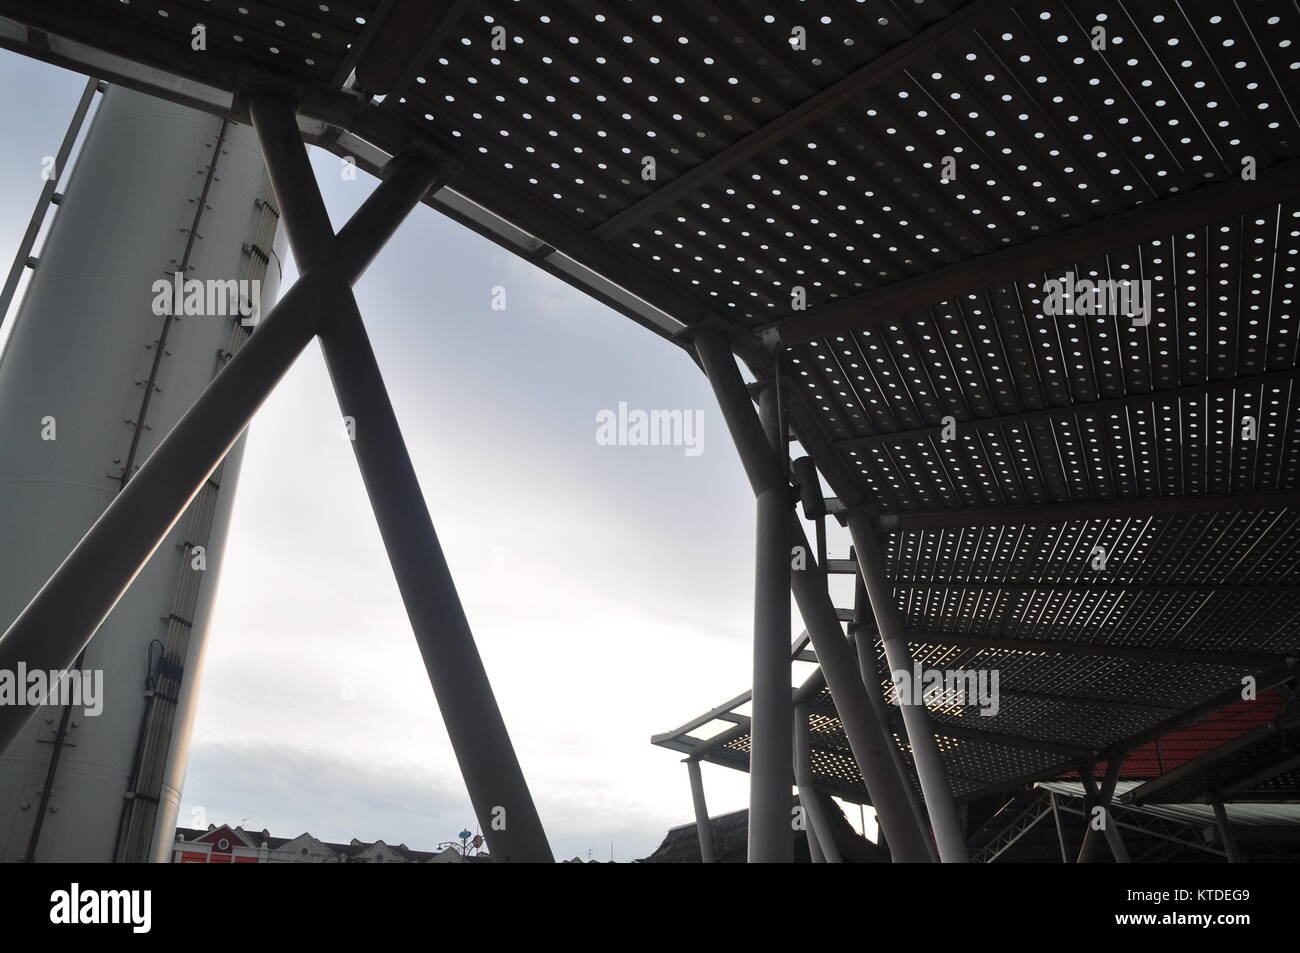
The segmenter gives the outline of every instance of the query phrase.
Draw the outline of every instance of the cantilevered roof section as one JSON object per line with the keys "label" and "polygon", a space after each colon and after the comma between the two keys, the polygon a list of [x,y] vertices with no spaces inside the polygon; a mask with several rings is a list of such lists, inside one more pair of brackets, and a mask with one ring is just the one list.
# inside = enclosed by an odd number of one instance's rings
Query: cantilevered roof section
{"label": "cantilevered roof section", "polygon": [[[843,508],[869,510],[886,535],[887,562],[916,656],[929,665],[1001,667],[1007,699],[997,719],[932,711],[958,792],[1059,772],[1059,765],[1147,737],[1239,686],[1244,673],[1274,684],[1300,650],[1300,437],[1297,416],[1296,264],[1300,245],[1300,10],[1284,0],[1119,3],[1114,0],[742,0],[685,2],[300,0],[0,0],[0,46],[243,121],[246,91],[270,85],[295,89],[310,140],[381,175],[388,157],[415,141],[437,149],[460,169],[429,203],[651,329],[686,346],[701,321],[723,332],[760,380],[779,372],[791,386],[791,424]],[[1130,290],[1123,309],[1060,292],[1085,280]]]}

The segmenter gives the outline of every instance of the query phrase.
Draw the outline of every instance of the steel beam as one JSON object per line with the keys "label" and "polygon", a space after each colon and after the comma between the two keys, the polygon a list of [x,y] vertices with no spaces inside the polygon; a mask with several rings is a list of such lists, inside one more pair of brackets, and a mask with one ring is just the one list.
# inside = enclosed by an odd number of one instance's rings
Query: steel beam
{"label": "steel beam", "polygon": [[[958,436],[971,431],[994,431],[1030,423],[1097,416],[1139,407],[1145,407],[1168,400],[1197,399],[1244,389],[1290,384],[1300,379],[1300,368],[1253,375],[1246,375],[1200,384],[1162,389],[1094,401],[973,419],[957,422]],[[866,449],[874,447],[940,439],[945,426],[937,425],[835,440],[834,445],[841,451]]]}
{"label": "steel beam", "polygon": [[[568,218],[539,207],[528,190],[478,161],[477,154],[467,149],[456,154],[465,167],[457,174],[458,194],[430,197],[429,204],[490,239],[518,251],[511,226],[531,244],[565,250],[574,259],[555,251],[537,266],[668,339],[676,330],[641,315],[641,307],[669,310],[682,325],[694,323],[709,312],[708,304],[615,247],[592,238],[589,231]],[[24,5],[20,20],[0,16],[0,46],[75,72],[94,74],[107,81],[234,121],[245,121],[241,100],[233,94],[247,72],[206,57],[201,64],[188,50],[167,50],[141,43],[137,31],[124,27],[113,17],[79,12],[75,32],[48,0]],[[322,128],[313,141],[340,157],[355,157],[358,167],[377,149],[393,155],[415,139],[434,140],[385,106],[398,103],[403,87],[401,81],[380,107],[359,102],[355,93],[317,86],[302,90],[301,118]],[[493,219],[474,199],[510,211],[510,221]],[[455,139],[438,140],[438,148],[455,151]],[[618,275],[617,286],[603,276]],[[165,65],[165,73],[145,62]]]}
{"label": "steel beam", "polygon": [[1075,520],[1143,518],[1213,512],[1240,512],[1267,509],[1292,509],[1300,507],[1300,492],[1280,492],[1153,498],[1058,502],[989,507],[951,508],[883,514],[878,519],[883,532],[921,531],[948,528],[965,528],[1060,523]]}
{"label": "steel beam", "polygon": [[[381,185],[366,203],[367,214],[354,221],[346,259],[335,258],[317,274],[305,276],[262,321],[253,337],[228,363],[81,540],[61,566],[0,639],[0,666],[13,670],[20,660],[30,668],[67,669],[115,604],[289,366],[317,331],[319,322],[335,303],[340,279],[355,280],[396,225],[433,184],[432,178],[419,183],[414,164],[399,164],[398,174]],[[0,708],[0,751],[7,747],[33,712],[26,705]],[[383,222],[380,212],[393,220]]]}
{"label": "steel beam", "polygon": [[1237,796],[1251,790],[1271,778],[1294,771],[1300,770],[1300,753],[1292,756],[1251,774],[1219,789],[1219,794],[1223,799],[1232,800]]}
{"label": "steel beam", "polygon": [[[1111,582],[1091,583],[1047,582],[1040,584],[999,582],[995,580],[978,582],[913,581],[891,580],[895,590],[921,590],[947,592],[982,592],[1018,595],[1042,593],[1076,593],[1099,594],[1103,593],[1195,595],[1209,594],[1226,595],[1275,595],[1288,591],[1295,592],[1297,587],[1284,584],[1183,583],[1163,583],[1159,584]],[[855,566],[844,571],[856,572]],[[851,560],[843,561],[852,566]]]}
{"label": "steel beam", "polygon": [[1215,665],[1241,667],[1259,667],[1279,664],[1285,661],[1284,657],[1265,653],[1224,651],[1192,650],[1169,647],[1130,646],[1094,643],[978,635],[973,634],[909,630],[906,634],[907,640],[915,644],[948,645],[960,647],[998,649],[1109,658],[1126,658],[1177,663]]}
{"label": "steel beam", "polygon": [[[1132,751],[1211,715],[1242,700],[1240,681],[1234,685],[1177,715],[1176,715],[1117,743],[1101,753],[1100,760],[1106,760],[1120,752]],[[1281,659],[1273,657],[1271,666],[1256,676],[1257,693],[1261,694],[1287,682],[1293,677],[1297,662],[1294,658]],[[1130,793],[1129,800],[1135,804],[1142,803],[1148,791],[1168,783],[1163,781],[1171,772],[1167,772],[1158,778],[1152,779]],[[1259,671],[1259,665],[1251,671]]]}
{"label": "steel beam", "polygon": [[716,856],[711,824],[707,809],[699,760],[691,756],[686,761],[692,794],[692,799],[696,822],[702,863],[716,863]]}
{"label": "steel beam", "polygon": [[808,706],[804,702],[794,706],[793,719],[794,745],[793,769],[800,803],[803,810],[806,833],[809,839],[810,853],[815,844],[824,861],[830,863],[842,863],[842,858],[834,837],[834,832],[815,790],[811,759],[812,753]]}
{"label": "steel beam", "polygon": [[933,725],[933,731],[940,736],[967,740],[1021,750],[1034,751],[1076,759],[1096,756],[1096,751],[1087,747],[1000,733],[965,727],[948,723],[941,723]]}
{"label": "steel beam", "polygon": [[[748,858],[750,862],[793,862],[793,831],[790,821],[790,768],[793,746],[791,715],[791,661],[790,654],[791,548],[789,526],[792,515],[788,485],[783,479],[757,496],[754,638],[753,653],[753,703],[751,723],[750,809]],[[778,430],[780,423],[775,390],[769,390],[760,400],[760,414],[769,444],[768,458],[774,460],[775,448],[786,446]]]}
{"label": "steel beam", "polygon": [[[1081,771],[1080,775],[1085,791],[1094,802],[1103,809],[1103,833],[1117,863],[1130,863],[1131,859],[1119,833],[1117,820],[1112,812],[1111,805],[1123,762],[1122,756],[1110,760],[1099,792],[1091,771]],[[1076,863],[1089,863],[1096,844],[1096,830],[1092,825],[1091,809],[1085,815],[1087,822],[1084,836]]]}
{"label": "steel beam", "polygon": [[550,862],[554,859],[472,634],[359,313],[345,285],[336,283],[340,309],[321,330],[321,343],[342,413],[356,422],[353,447],[409,619],[481,828],[496,861]]}
{"label": "steel beam", "polygon": [[375,189],[338,232],[334,259],[339,269],[334,278],[351,285],[355,284],[381,248],[386,244],[403,220],[398,213],[400,209],[412,206],[422,201],[441,187],[441,177],[431,179],[428,172],[437,164],[434,154],[419,146],[415,146],[396,155],[384,169],[383,188]]}
{"label": "steel beam", "polygon": [[[854,617],[849,626],[849,635],[857,658],[860,678],[865,688],[867,699],[884,739],[885,745],[913,820],[913,828],[919,832],[929,858],[934,863],[940,859],[928,831],[928,819],[916,793],[909,771],[895,740],[889,712],[881,688],[883,683],[877,667],[877,655],[875,647],[876,627],[870,617],[869,598],[860,576],[855,577]],[[889,832],[882,823],[881,828],[888,845]]]}
{"label": "steel beam", "polygon": [[750,802],[748,858],[750,862],[793,862],[793,832],[790,822],[791,760],[793,751],[789,622],[790,616],[791,550],[789,532],[792,515],[789,485],[780,462],[786,443],[779,431],[775,389],[767,391],[760,400],[761,425],[728,345],[716,334],[703,330],[695,339],[696,350],[737,448],[756,497],[757,521],[750,772]]}
{"label": "steel beam", "polygon": [[[803,400],[794,400],[790,406],[791,421],[802,445],[816,462],[829,487],[851,508],[845,517],[865,582],[890,669],[912,671],[912,660],[907,639],[885,575],[875,529],[862,506],[866,503],[862,489],[822,430],[818,418]],[[941,861],[966,862],[967,853],[945,769],[930,727],[928,714],[923,705],[903,706],[903,719],[927,810],[939,849]]]}
{"label": "steel beam", "polygon": [[1144,711],[1168,715],[1178,710],[1167,705],[1154,705],[1122,699],[1110,699],[1097,697],[1034,691],[1009,686],[999,683],[999,694],[1005,696],[1079,705],[1131,711]]}
{"label": "steel beam", "polygon": [[988,15],[1009,4],[1003,0],[974,0],[794,107],[608,219],[591,232],[597,239],[608,240],[672,205],[722,175],[868,90],[891,79],[914,62],[929,56],[951,40],[954,34],[972,28]]}
{"label": "steel beam", "polygon": [[658,735],[652,736],[651,743],[656,745],[691,732],[707,723],[730,713],[736,708],[750,700],[751,693],[747,691],[710,711],[694,718],[675,729]]}
{"label": "steel beam", "polygon": [[[907,801],[906,786],[888,756],[889,739],[874,715],[826,586],[826,578],[813,556],[801,523],[792,512],[787,514],[792,542],[805,553],[804,568],[790,573],[790,584],[864,782],[880,817],[894,859],[916,863],[930,858],[924,833]],[[788,500],[788,483],[782,476],[778,460],[783,458],[785,442],[773,443],[758,425],[749,393],[742,382],[730,349],[707,331],[696,337],[702,364],[715,389],[730,395],[722,404],[725,418],[756,493],[776,482]]]}
{"label": "steel beam", "polygon": [[721,335],[710,329],[700,328],[693,336],[697,356],[718,401],[723,418],[755,495],[760,495],[774,488],[782,488],[788,495],[787,484],[779,461],[784,459],[784,446],[779,452],[782,456],[773,453],[767,434],[755,418],[753,402],[741,376],[733,352]]}
{"label": "steel beam", "polygon": [[[1206,778],[1202,791],[1209,786],[1208,773],[1211,768],[1238,753],[1254,746],[1276,734],[1300,724],[1300,715],[1284,713],[1277,718],[1217,746],[1155,778],[1147,781],[1129,793],[1129,801],[1136,805],[1149,803],[1163,790],[1192,778]],[[1238,688],[1235,701],[1240,701],[1240,692]]]}
{"label": "steel beam", "polygon": [[1040,801],[1032,804],[1028,807],[1002,831],[986,845],[971,861],[977,863],[993,863],[1047,816],[1053,812],[1051,804],[1044,804]]}
{"label": "steel beam", "polygon": [[371,56],[362,58],[357,67],[358,86],[368,92],[385,95],[384,105],[395,106],[456,26],[463,14],[472,4],[472,0],[427,0],[423,3],[404,3],[403,8],[377,39],[379,43]]}
{"label": "steel beam", "polygon": [[[946,768],[933,733],[929,715],[922,701],[918,699],[899,704],[926,806],[942,862],[964,863],[968,860],[964,836],[954,803]],[[912,672],[912,661],[906,632],[884,569],[884,557],[875,529],[860,511],[847,519],[860,570],[891,672]]]}
{"label": "steel beam", "polygon": [[1061,853],[1062,863],[1069,863],[1068,853],[1066,848],[1065,839],[1055,792],[1049,792],[1050,803],[1056,830],[1059,848]]}
{"label": "steel beam", "polygon": [[400,55],[394,55],[405,39],[405,35],[393,36],[411,27],[411,15],[420,5],[402,3],[399,7],[398,0],[379,0],[379,5],[366,14],[364,30],[348,45],[346,52],[332,74],[328,84],[333,88],[343,88],[356,69],[357,81],[351,88],[371,94],[382,94],[388,90],[381,83],[372,85],[363,84],[360,79],[360,63],[364,60],[380,71],[384,72],[399,68]]}
{"label": "steel beam", "polygon": [[[1199,837],[1199,830],[1188,823],[1171,821],[1167,821],[1140,811],[1132,810],[1126,805],[1117,805],[1116,810],[1123,813],[1125,820],[1120,820],[1117,815],[1114,821],[1118,828],[1132,830],[1143,836],[1155,838],[1219,857],[1226,857],[1226,853],[1208,845],[1203,841],[1197,841],[1172,835],[1167,831],[1181,827]],[[1060,805],[1061,812],[1077,815],[1086,818],[1085,810],[1063,801]],[[1137,862],[1144,862],[1151,852],[1139,856]]]}
{"label": "steel beam", "polygon": [[[924,824],[918,823],[905,775],[889,752],[896,749],[886,728],[888,723],[872,707],[870,696],[827,590],[826,577],[809,553],[805,569],[792,572],[792,585],[796,601],[854,757],[895,862],[923,862],[931,860]],[[797,518],[791,517],[794,542],[808,553],[808,540]]]}
{"label": "steel beam", "polygon": [[283,96],[267,93],[253,93],[248,96],[248,111],[266,161],[268,174],[280,209],[280,214],[299,273],[306,274],[326,263],[334,250],[335,233],[320,195],[306,149],[298,129],[293,103]]}
{"label": "steel beam", "polygon": [[497,862],[554,862],[552,854],[455,587],[349,282],[358,277],[400,220],[394,213],[419,202],[441,177],[438,168],[418,154],[405,157],[335,238],[291,109],[285,101],[252,96],[249,109],[258,130],[296,258],[301,250],[309,275],[345,262],[331,278],[333,306],[320,328],[322,348],[342,412],[350,420],[353,449],[441,713],[479,823]]}
{"label": "steel beam", "polygon": [[1216,795],[1212,799],[1216,822],[1217,832],[1227,856],[1229,863],[1243,863],[1245,860],[1237,844],[1223,801]]}
{"label": "steel beam", "polygon": [[1254,182],[1235,178],[1148,203],[1071,228],[959,262],[850,297],[810,311],[792,314],[774,324],[784,344],[792,345],[826,337],[850,333],[871,324],[896,320],[899,315],[1013,281],[1040,277],[1047,272],[1176,233],[1218,222],[1260,207],[1275,204],[1300,195],[1300,160],[1286,160],[1262,171]]}

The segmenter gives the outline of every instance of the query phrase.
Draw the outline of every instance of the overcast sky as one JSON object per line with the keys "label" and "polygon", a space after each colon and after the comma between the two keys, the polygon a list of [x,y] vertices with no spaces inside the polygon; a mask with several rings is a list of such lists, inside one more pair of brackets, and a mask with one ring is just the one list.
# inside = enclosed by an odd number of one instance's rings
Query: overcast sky
{"label": "overcast sky", "polygon": [[[680,349],[435,212],[420,206],[357,285],[357,297],[428,502],[507,725],[557,856],[631,859],[651,852],[669,827],[692,819],[687,778],[679,755],[650,745],[648,739],[738,694],[749,685],[754,500],[704,377]],[[211,635],[180,823],[231,823],[290,837],[306,830],[325,840],[378,839],[424,849],[453,838],[473,817],[349,446],[318,346],[310,345],[251,426]],[[84,78],[0,51],[0,84],[26,93],[0,102],[5,139],[56,152]],[[597,413],[628,408],[703,411],[702,454],[688,455],[682,447],[601,446],[596,442]],[[25,150],[0,149],[0,260],[10,261],[41,186]],[[339,226],[375,185],[364,173],[347,182],[335,157],[315,149],[311,155],[333,220]],[[747,778],[707,764],[703,771],[711,814],[745,806]],[[506,288],[506,311],[491,310],[493,287]]]}

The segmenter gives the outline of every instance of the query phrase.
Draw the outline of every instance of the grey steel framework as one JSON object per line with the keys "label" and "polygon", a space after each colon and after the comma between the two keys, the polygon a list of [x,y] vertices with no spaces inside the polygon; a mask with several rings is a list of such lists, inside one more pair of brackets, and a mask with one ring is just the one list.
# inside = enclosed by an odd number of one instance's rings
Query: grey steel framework
{"label": "grey steel framework", "polygon": [[[1043,779],[1101,774],[1103,803],[1139,754],[1239,701],[1243,677],[1259,679],[1262,698],[1289,705],[1300,615],[1300,447],[1297,437],[1295,276],[1300,234],[1300,69],[1293,46],[1300,18],[1294,3],[971,0],[751,2],[521,4],[500,0],[91,3],[87,0],[0,0],[0,45],[246,123],[252,92],[292,98],[301,136],[372,171],[394,169],[378,195],[388,209],[330,242],[283,107],[264,139],[299,258],[336,256],[353,278],[407,205],[422,200],[683,347],[708,373],[759,500],[753,717],[710,739],[690,736],[707,718],[655,739],[698,760],[755,768],[751,858],[785,857],[775,792],[794,783],[790,700],[775,688],[790,664],[773,618],[788,598],[775,553],[800,548],[786,452],[773,453],[770,435],[811,458],[819,480],[800,464],[804,517],[840,519],[852,536],[855,557],[827,559],[822,528],[813,560],[788,575],[830,689],[794,693],[806,704],[812,784],[877,806],[896,857],[966,859],[967,843],[956,805]],[[438,631],[467,653],[473,648],[428,520],[412,539],[392,533],[392,508],[419,498],[408,470],[392,482],[368,461],[401,444],[347,289],[311,269],[190,414],[212,416],[202,434],[183,421],[0,644],[0,662],[41,652],[31,626],[58,633],[66,662],[130,579],[91,574],[82,550],[136,567],[305,341],[320,331],[341,400],[381,422],[357,453],[436,688]],[[1001,712],[989,719],[949,706],[885,705],[889,672],[912,667],[1000,670]],[[1149,321],[1119,314],[1045,313],[1046,282],[1066,277],[1151,283]],[[1241,745],[1208,797],[1300,789],[1293,751],[1262,736]],[[513,798],[512,818],[534,818],[512,753],[483,777],[458,749],[476,807]],[[439,699],[453,736],[475,706],[496,712],[486,683]],[[832,611],[825,578],[843,570],[862,575],[860,604]],[[420,148],[456,164],[447,186],[413,171]],[[770,406],[760,423],[731,355],[742,360]],[[58,600],[70,577],[94,577],[94,591]],[[193,53],[189,30],[205,23],[209,49]],[[519,850],[541,856],[540,826]],[[412,592],[412,579],[440,581],[435,593]]]}

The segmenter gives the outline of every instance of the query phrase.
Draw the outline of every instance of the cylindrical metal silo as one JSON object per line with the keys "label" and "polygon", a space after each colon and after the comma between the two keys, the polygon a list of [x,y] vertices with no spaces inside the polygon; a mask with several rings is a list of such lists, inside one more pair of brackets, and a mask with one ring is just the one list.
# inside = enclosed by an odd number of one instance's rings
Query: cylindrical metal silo
{"label": "cylindrical metal silo", "polygon": [[[281,277],[278,214],[252,129],[120,88],[110,88],[102,99],[62,198],[0,362],[0,631],[7,627],[250,331],[238,314],[155,314],[155,283],[161,280],[259,281],[262,314],[273,304]],[[96,717],[79,707],[44,706],[0,760],[0,860],[85,861],[165,859],[176,820],[203,650],[243,448],[241,439],[88,645],[80,668],[103,671],[103,707]]]}

